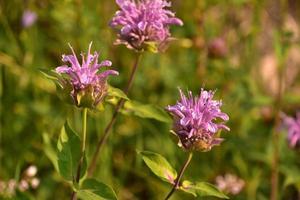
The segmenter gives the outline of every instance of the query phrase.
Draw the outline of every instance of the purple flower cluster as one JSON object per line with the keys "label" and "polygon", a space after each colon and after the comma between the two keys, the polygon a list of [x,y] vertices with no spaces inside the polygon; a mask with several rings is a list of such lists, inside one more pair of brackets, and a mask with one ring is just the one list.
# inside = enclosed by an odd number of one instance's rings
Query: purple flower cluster
{"label": "purple flower cluster", "polygon": [[[98,62],[99,53],[95,52],[92,55],[90,52],[92,43],[90,43],[87,56],[85,58],[83,53],[81,54],[82,58],[82,63],[80,64],[74,51],[71,45],[72,55],[62,55],[62,61],[65,62],[70,63],[71,67],[67,65],[60,66],[56,68],[56,72],[60,74],[65,74],[68,76],[63,80],[65,81],[64,85],[69,85],[71,88],[71,96],[74,102],[77,106],[90,107],[90,105],[95,106],[103,99],[107,92],[107,77],[110,75],[118,75],[118,72],[113,70],[106,70],[100,73],[99,74],[99,69],[104,66],[110,66],[112,65],[111,61],[106,60],[99,63]],[[89,106],[85,105],[88,104]]]}
{"label": "purple flower cluster", "polygon": [[300,145],[300,111],[297,113],[295,118],[290,117],[283,114],[283,120],[284,124],[287,128],[288,132],[288,140],[290,144],[290,146],[294,148],[295,147],[298,145]]}
{"label": "purple flower cluster", "polygon": [[171,6],[171,3],[164,0],[116,0],[116,2],[120,8],[116,13],[110,23],[110,26],[119,30],[119,38],[116,42],[116,44],[125,44],[128,48],[133,49],[140,51],[145,49],[149,44],[154,43],[158,49],[162,46],[167,43],[171,35],[169,31],[169,25],[183,25],[183,23],[180,19],[176,18],[174,13],[167,9],[167,8]]}
{"label": "purple flower cluster", "polygon": [[221,143],[224,139],[216,137],[216,133],[221,129],[229,130],[229,128],[222,123],[216,123],[215,121],[218,117],[224,121],[228,121],[229,119],[228,115],[220,111],[220,107],[222,106],[222,102],[220,101],[213,100],[214,92],[212,91],[206,91],[202,88],[201,91],[200,96],[193,97],[192,92],[188,91],[188,96],[187,98],[179,88],[181,98],[176,105],[170,106],[166,108],[169,113],[173,116],[174,122],[172,131],[177,135],[180,141],[178,144],[187,150],[210,151],[213,146]]}

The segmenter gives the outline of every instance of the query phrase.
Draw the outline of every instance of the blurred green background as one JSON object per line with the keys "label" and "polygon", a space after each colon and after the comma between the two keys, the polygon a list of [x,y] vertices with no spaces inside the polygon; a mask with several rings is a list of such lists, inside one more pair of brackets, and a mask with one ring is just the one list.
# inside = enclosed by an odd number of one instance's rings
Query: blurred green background
{"label": "blurred green background", "polygon": [[[195,94],[202,88],[216,90],[216,97],[223,100],[223,110],[231,116],[228,125],[232,131],[222,134],[226,139],[222,145],[206,153],[195,153],[194,158],[185,175],[197,181],[206,181],[214,183],[217,176],[229,173],[235,174],[245,181],[245,186],[239,195],[229,195],[233,199],[247,200],[261,199],[269,199],[271,188],[271,173],[274,150],[272,139],[278,109],[293,116],[300,107],[300,3],[296,0],[173,0],[172,10],[184,21],[184,27],[171,27],[172,35],[177,38],[166,52],[157,54],[144,53],[133,87],[129,95],[131,99],[164,107],[175,103],[179,96],[177,87],[192,90]],[[29,190],[15,198],[20,198],[45,199],[68,199],[72,191],[55,170],[51,162],[50,142],[55,145],[61,128],[67,117],[75,129],[81,131],[81,112],[65,104],[56,96],[55,85],[43,77],[39,69],[53,69],[62,64],[61,55],[70,53],[67,43],[71,43],[77,53],[87,50],[89,42],[93,40],[93,50],[100,51],[100,60],[107,59],[113,61],[113,68],[120,72],[120,76],[110,79],[110,84],[121,89],[125,84],[135,57],[135,53],[122,46],[113,46],[117,34],[107,25],[117,9],[115,2],[111,0],[0,0],[0,94],[1,98],[0,167],[0,181],[19,180],[24,170],[30,165],[37,165],[40,184],[38,188]],[[102,155],[95,177],[113,187],[121,200],[150,199],[163,199],[169,190],[170,186],[156,178],[136,154],[136,149],[154,151],[163,155],[179,170],[187,155],[171,140],[169,130],[172,125],[149,119],[120,115]],[[299,151],[289,148],[286,139],[286,131],[279,130],[279,176],[278,199],[293,200],[300,198],[300,159]],[[113,107],[107,104],[103,112],[90,112],[88,119],[88,155],[92,155],[98,136],[102,133],[112,114]],[[30,10],[36,13],[38,19],[30,26],[26,27],[22,26],[22,16],[25,10]],[[194,199],[194,197],[177,191],[172,199]],[[278,104],[278,90],[282,86],[282,102]]]}

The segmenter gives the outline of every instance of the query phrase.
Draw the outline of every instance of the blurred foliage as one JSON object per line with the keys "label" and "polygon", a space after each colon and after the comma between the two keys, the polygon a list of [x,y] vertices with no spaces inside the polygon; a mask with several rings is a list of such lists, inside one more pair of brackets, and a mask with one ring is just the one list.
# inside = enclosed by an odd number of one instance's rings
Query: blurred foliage
{"label": "blurred foliage", "polygon": [[[271,183],[271,165],[273,156],[272,135],[277,107],[276,98],[278,92],[279,72],[284,72],[284,91],[280,110],[293,115],[300,106],[300,49],[299,1],[247,0],[174,0],[172,9],[184,22],[185,26],[172,28],[172,35],[177,38],[165,53],[156,54],[144,53],[134,84],[128,97],[142,103],[156,105],[162,108],[169,104],[174,104],[178,96],[177,86],[197,92],[201,87],[216,90],[217,98],[221,98],[224,103],[223,110],[231,116],[228,125],[231,129],[222,145],[206,153],[195,153],[194,158],[186,173],[186,177],[195,177],[193,181],[204,181],[213,183],[216,176],[227,173],[237,174],[246,184],[242,192],[235,196],[228,195],[232,199],[269,199]],[[121,75],[111,80],[111,85],[122,89],[128,77],[135,54],[122,46],[113,46],[116,33],[107,26],[116,9],[116,4],[111,0],[23,0],[0,0],[0,95],[1,99],[0,166],[0,180],[19,179],[21,172],[32,164],[38,166],[39,188],[22,193],[18,192],[19,199],[69,199],[71,192],[69,186],[56,171],[51,161],[52,147],[56,142],[66,118],[77,132],[81,130],[81,118],[80,111],[60,101],[56,95],[55,86],[52,82],[44,78],[39,69],[52,69],[62,64],[61,55],[69,52],[67,43],[71,43],[77,52],[86,50],[90,41],[94,44],[93,49],[101,52],[101,59],[111,59],[114,67]],[[163,199],[171,187],[156,178],[144,164],[141,157],[136,154],[136,149],[154,151],[164,155],[178,171],[187,155],[171,140],[169,131],[171,124],[127,115],[120,115],[106,146],[99,159],[99,165],[94,177],[113,187],[119,199]],[[288,147],[285,131],[280,130],[279,189],[279,199],[297,199],[300,193],[299,152]],[[102,112],[90,112],[88,119],[88,147],[87,156],[88,162],[95,148],[96,142],[112,115],[113,107],[107,104]],[[21,21],[23,12],[29,9],[37,14],[37,21],[30,27],[22,27]],[[195,197],[177,191],[172,199],[194,199]]]}

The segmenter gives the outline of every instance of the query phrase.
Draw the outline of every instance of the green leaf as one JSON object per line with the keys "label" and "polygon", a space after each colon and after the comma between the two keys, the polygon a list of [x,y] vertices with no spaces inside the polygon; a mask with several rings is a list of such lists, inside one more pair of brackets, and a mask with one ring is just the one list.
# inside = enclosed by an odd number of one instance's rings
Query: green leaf
{"label": "green leaf", "polygon": [[55,83],[56,87],[57,94],[59,98],[69,104],[74,104],[74,101],[70,95],[73,89],[73,87],[70,83],[69,81],[65,81],[69,78],[65,75],[56,73],[54,70],[40,69],[40,72],[47,78]]}
{"label": "green leaf", "polygon": [[294,166],[288,165],[284,166],[282,166],[280,167],[280,171],[285,175],[284,186],[285,187],[289,186],[290,185],[295,185],[299,190],[300,188],[300,173],[298,168]]}
{"label": "green leaf", "polygon": [[173,183],[177,176],[177,172],[176,171],[169,163],[164,157],[159,154],[147,151],[139,151],[141,152],[137,152],[142,156],[142,158],[146,164],[151,170],[153,173],[159,177],[164,181],[171,183]]}
{"label": "green leaf", "polygon": [[130,100],[129,99],[125,93],[121,90],[117,88],[115,88],[109,85],[108,89],[108,93],[106,94],[110,97],[113,97],[122,98],[126,100]]}
{"label": "green leaf", "polygon": [[131,112],[135,115],[142,118],[148,118],[157,120],[163,122],[170,123],[171,120],[168,114],[161,108],[155,105],[149,104],[147,104],[145,105],[135,101],[127,101],[124,106],[125,111],[130,112]]}
{"label": "green leaf", "polygon": [[43,137],[44,148],[43,149],[46,155],[52,163],[54,167],[57,171],[59,171],[58,169],[58,165],[57,160],[58,160],[56,151],[55,150],[48,135],[48,133],[43,133],[42,137]]}
{"label": "green leaf", "polygon": [[97,179],[85,179],[83,183],[81,189],[77,192],[78,197],[84,200],[104,200],[102,199],[109,200],[117,200],[116,194],[115,193],[112,188],[111,188],[105,184],[96,180]]}
{"label": "green leaf", "polygon": [[[58,166],[59,172],[65,179],[69,181],[73,181],[75,179],[77,172],[78,164],[80,160],[81,154],[81,143],[80,139],[76,133],[69,127],[68,123],[65,123],[64,127],[62,128],[60,137],[57,145],[58,149],[58,155],[57,153],[58,162]],[[81,178],[84,174],[86,169],[87,163],[86,164],[86,159],[84,156],[84,160],[81,168],[81,172],[80,176]]]}
{"label": "green leaf", "polygon": [[[123,93],[120,89],[114,88],[110,86],[109,92],[108,93],[108,97],[112,97],[110,98],[106,98],[106,102],[107,102],[113,105],[117,105],[119,97],[127,100],[121,110],[123,114],[127,114],[130,115],[130,114],[143,118],[148,118],[157,120],[163,122],[170,123],[171,121],[170,117],[169,116],[163,109],[156,105],[148,104],[143,104],[139,102],[128,99],[128,98],[125,93]],[[116,97],[118,98],[114,98],[115,97]]]}
{"label": "green leaf", "polygon": [[39,69],[40,72],[47,78],[51,80],[56,81],[60,79],[60,75],[54,71],[53,70],[43,69]]}
{"label": "green leaf", "polygon": [[183,181],[182,185],[180,186],[180,190],[184,191],[185,192],[193,194],[195,196],[213,196],[225,199],[230,199],[224,194],[217,188],[213,185],[209,183],[203,182],[199,182],[193,183],[189,181]]}

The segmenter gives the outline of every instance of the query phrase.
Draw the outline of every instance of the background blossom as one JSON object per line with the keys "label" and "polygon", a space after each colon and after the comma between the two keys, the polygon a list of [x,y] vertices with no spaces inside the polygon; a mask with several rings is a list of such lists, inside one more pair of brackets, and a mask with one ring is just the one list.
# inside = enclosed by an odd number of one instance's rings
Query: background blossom
{"label": "background blossom", "polygon": [[295,147],[299,144],[300,138],[300,112],[297,112],[296,117],[294,118],[288,116],[284,114],[283,115],[283,122],[286,127],[288,131],[288,137],[287,137],[291,147]]}
{"label": "background blossom", "polygon": [[37,18],[37,14],[34,12],[30,10],[25,10],[22,17],[22,23],[23,27],[25,27],[26,28],[31,26],[36,22]]}
{"label": "background blossom", "polygon": [[236,195],[240,193],[244,187],[245,185],[245,181],[242,179],[233,174],[228,173],[223,176],[220,175],[216,177],[216,186],[222,191],[226,193],[233,194],[231,195]]}

